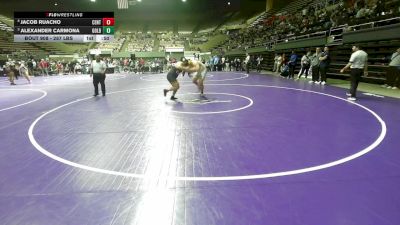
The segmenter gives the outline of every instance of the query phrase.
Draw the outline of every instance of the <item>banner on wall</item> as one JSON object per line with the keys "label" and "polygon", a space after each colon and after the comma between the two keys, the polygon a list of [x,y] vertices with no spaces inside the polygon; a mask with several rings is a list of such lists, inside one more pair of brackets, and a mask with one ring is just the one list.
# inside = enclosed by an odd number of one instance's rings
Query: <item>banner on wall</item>
{"label": "banner on wall", "polygon": [[166,47],[165,50],[165,52],[184,52],[184,47]]}

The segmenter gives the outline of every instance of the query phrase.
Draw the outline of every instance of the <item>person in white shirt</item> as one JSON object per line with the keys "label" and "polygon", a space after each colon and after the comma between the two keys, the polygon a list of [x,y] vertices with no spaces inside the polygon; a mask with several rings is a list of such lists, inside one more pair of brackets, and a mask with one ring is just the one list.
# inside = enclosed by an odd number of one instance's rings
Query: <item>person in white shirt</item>
{"label": "person in white shirt", "polygon": [[225,71],[229,71],[227,70],[231,71],[231,67],[230,60],[231,59],[227,58],[225,60]]}
{"label": "person in white shirt", "polygon": [[221,59],[221,71],[225,71],[226,61],[225,57],[223,56]]}
{"label": "person in white shirt", "polygon": [[301,59],[301,69],[300,71],[297,80],[298,78],[299,80],[305,71],[305,78],[309,77],[308,76],[308,74],[311,62],[311,51],[308,51]]}
{"label": "person in white shirt", "polygon": [[261,63],[263,60],[263,59],[262,55],[259,55],[256,60],[257,61],[257,65],[256,69],[257,67],[257,72],[261,72]]}
{"label": "person in white shirt", "polygon": [[10,85],[16,85],[14,81],[15,79],[15,67],[14,63],[9,61],[10,62],[6,62],[4,69],[6,73],[8,76],[10,83]]}
{"label": "person in white shirt", "polygon": [[246,74],[249,74],[250,66],[250,56],[247,52],[246,54],[246,57],[244,61],[244,62],[246,69]]}
{"label": "person in white shirt", "polygon": [[95,56],[95,61],[92,61],[91,68],[90,72],[91,70],[90,77],[94,76],[93,77],[94,93],[93,97],[94,96],[95,97],[99,94],[98,91],[98,85],[100,82],[101,86],[102,94],[104,97],[106,93],[105,84],[105,80],[106,76],[105,72],[107,68],[106,64],[102,61],[100,60],[100,56],[98,55]]}
{"label": "person in white shirt", "polygon": [[351,101],[355,101],[356,99],[356,93],[358,85],[360,80],[363,75],[367,76],[368,74],[367,69],[368,71],[368,54],[364,51],[360,49],[362,48],[358,45],[353,45],[352,50],[353,52],[351,56],[348,64],[342,69],[340,70],[341,74],[349,68],[351,69],[350,78],[351,80],[350,93],[345,94],[349,97],[347,99]]}
{"label": "person in white shirt", "polygon": [[25,66],[25,62],[21,61],[23,62],[21,62],[18,64],[16,65],[20,66],[18,68],[20,76],[21,75],[27,80],[29,84],[31,84],[31,80],[30,80],[28,68]]}
{"label": "person in white shirt", "polygon": [[280,71],[281,73],[284,66],[285,58],[285,54],[282,54],[281,56],[280,54],[277,60],[277,70],[275,72],[279,73]]}
{"label": "person in white shirt", "polygon": [[77,74],[82,72],[82,68],[79,62],[76,62],[74,69],[74,74]]}
{"label": "person in white shirt", "polygon": [[396,52],[392,54],[389,65],[386,71],[386,83],[383,87],[394,89],[398,89],[400,84],[400,48],[398,48]]}
{"label": "person in white shirt", "polygon": [[309,81],[309,83],[313,83],[318,84],[320,83],[319,78],[320,80],[319,67],[320,63],[320,59],[322,55],[321,48],[317,47],[315,52],[311,57],[311,65],[312,81]]}
{"label": "person in white shirt", "polygon": [[276,54],[275,53],[274,62],[273,70],[271,71],[275,72],[279,72],[278,67],[280,63],[280,62],[282,59],[280,55]]}

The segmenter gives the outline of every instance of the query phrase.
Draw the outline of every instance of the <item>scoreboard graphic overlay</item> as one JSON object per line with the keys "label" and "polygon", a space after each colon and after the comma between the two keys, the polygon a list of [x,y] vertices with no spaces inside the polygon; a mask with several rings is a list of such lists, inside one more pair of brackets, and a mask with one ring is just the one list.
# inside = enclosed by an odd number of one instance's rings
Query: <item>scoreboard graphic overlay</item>
{"label": "scoreboard graphic overlay", "polygon": [[115,22],[114,17],[114,12],[14,12],[14,42],[109,42],[114,40],[114,26]]}

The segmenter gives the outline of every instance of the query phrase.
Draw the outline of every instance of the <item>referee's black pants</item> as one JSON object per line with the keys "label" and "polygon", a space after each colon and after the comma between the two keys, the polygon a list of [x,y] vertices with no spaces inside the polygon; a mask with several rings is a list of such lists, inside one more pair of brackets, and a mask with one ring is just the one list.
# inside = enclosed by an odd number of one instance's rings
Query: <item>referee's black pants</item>
{"label": "referee's black pants", "polygon": [[350,79],[351,83],[350,90],[351,97],[356,97],[356,93],[358,85],[361,80],[363,73],[363,69],[352,68],[351,71],[350,75]]}
{"label": "referee's black pants", "polygon": [[94,95],[98,95],[99,94],[98,91],[98,85],[100,82],[101,86],[101,90],[103,95],[105,95],[106,91],[105,86],[105,78],[106,78],[105,74],[98,73],[94,73],[93,76],[94,93]]}

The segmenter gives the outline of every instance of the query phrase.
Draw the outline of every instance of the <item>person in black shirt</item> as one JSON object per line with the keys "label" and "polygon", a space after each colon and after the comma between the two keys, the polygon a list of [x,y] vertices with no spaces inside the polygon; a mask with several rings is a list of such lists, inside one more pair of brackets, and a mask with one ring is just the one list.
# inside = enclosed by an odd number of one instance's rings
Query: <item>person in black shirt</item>
{"label": "person in black shirt", "polygon": [[172,86],[168,89],[164,89],[163,92],[165,97],[169,91],[173,91],[173,93],[171,97],[170,98],[171,100],[175,100],[177,99],[175,96],[175,95],[180,87],[179,84],[179,82],[177,80],[178,75],[182,72],[175,67],[176,66],[171,66],[171,67],[168,73],[167,74],[167,79],[170,83]]}
{"label": "person in black shirt", "polygon": [[289,70],[289,74],[288,79],[294,78],[294,74],[297,63],[298,57],[296,53],[294,52],[296,51],[292,51],[292,53],[290,57],[290,61],[288,62]]}
{"label": "person in black shirt", "polygon": [[329,68],[331,59],[330,57],[329,48],[327,47],[325,47],[321,57],[319,58],[320,62],[319,68],[320,70],[321,80],[321,84],[324,85],[326,84],[327,75],[326,75]]}

